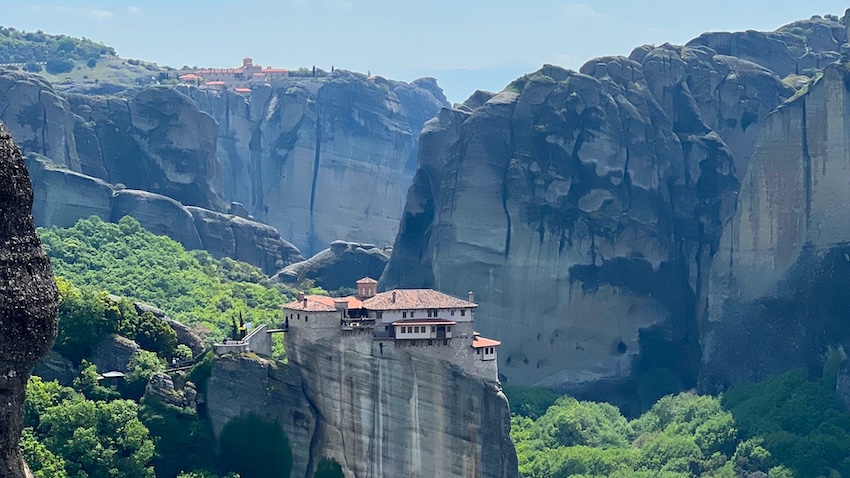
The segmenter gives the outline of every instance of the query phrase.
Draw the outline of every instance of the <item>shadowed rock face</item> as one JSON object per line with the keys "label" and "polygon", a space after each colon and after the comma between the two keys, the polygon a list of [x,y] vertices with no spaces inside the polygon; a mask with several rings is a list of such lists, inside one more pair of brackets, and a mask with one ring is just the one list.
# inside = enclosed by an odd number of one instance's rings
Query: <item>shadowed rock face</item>
{"label": "shadowed rock face", "polygon": [[51,348],[56,336],[57,291],[49,263],[37,237],[31,212],[33,197],[29,178],[21,155],[5,126],[0,124],[0,405],[0,476],[11,478],[22,478],[26,476],[18,445],[23,422],[23,409],[26,384],[35,363]]}
{"label": "shadowed rock face", "polygon": [[706,47],[662,46],[637,48],[629,57],[605,57],[589,61],[578,73],[550,66],[519,79],[498,95],[477,94],[457,110],[444,110],[424,127],[420,142],[419,168],[411,188],[391,261],[382,279],[382,287],[434,287],[459,296],[473,289],[479,304],[480,328],[484,335],[507,338],[500,349],[500,369],[509,383],[546,386],[579,392],[611,382],[621,382],[656,369],[671,369],[684,387],[696,386],[701,363],[699,311],[705,307],[708,271],[724,227],[736,209],[737,171],[747,168],[761,121],[794,91],[769,70],[751,62],[719,54]]}
{"label": "shadowed rock face", "polygon": [[311,279],[318,286],[328,290],[354,287],[355,282],[364,277],[380,277],[390,257],[391,250],[379,248],[371,244],[352,243],[343,241],[334,241],[329,248],[324,250],[304,261],[289,265],[271,279],[287,283],[296,283],[304,279]]}
{"label": "shadowed rock face", "polygon": [[239,95],[185,87],[180,89],[195,100],[201,109],[211,115],[219,124],[218,158],[225,178],[224,187],[228,199],[242,203],[256,219],[278,228],[281,235],[307,254],[316,254],[335,240],[360,241],[384,245],[392,242],[397,230],[406,192],[416,167],[417,138],[422,125],[448,103],[434,80],[423,79],[409,84],[339,70],[323,78],[293,78],[276,88],[255,88],[249,100]]}

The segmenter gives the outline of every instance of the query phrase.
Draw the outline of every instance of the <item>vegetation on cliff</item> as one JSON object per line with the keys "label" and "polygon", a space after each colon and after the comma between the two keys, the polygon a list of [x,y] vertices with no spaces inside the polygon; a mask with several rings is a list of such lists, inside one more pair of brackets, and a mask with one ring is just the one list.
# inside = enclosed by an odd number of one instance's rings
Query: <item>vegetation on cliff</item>
{"label": "vegetation on cliff", "polygon": [[125,217],[115,225],[94,217],[78,221],[72,228],[38,229],[56,275],[65,278],[77,286],[92,288],[130,299],[143,301],[161,308],[174,319],[191,326],[203,338],[222,339],[229,331],[233,318],[241,314],[246,321],[255,324],[277,324],[280,320],[280,306],[296,296],[296,289],[269,283],[267,277],[256,267],[227,258],[218,260],[203,251],[187,251],[177,241],[145,231],[134,218]]}
{"label": "vegetation on cliff", "polygon": [[31,32],[20,31],[10,27],[0,27],[0,63],[16,63],[47,62],[53,60],[96,60],[105,55],[115,56],[115,51],[112,47],[84,38],[76,38],[64,35],[55,35],[47,34],[41,31]]}
{"label": "vegetation on cliff", "polygon": [[578,401],[569,397],[558,397],[546,391],[507,389],[514,413],[511,434],[517,449],[521,476],[534,478],[574,476],[591,477],[737,477],[760,471],[771,478],[799,477],[846,476],[850,471],[850,419],[835,393],[835,371],[828,368],[824,378],[810,381],[802,370],[795,370],[757,384],[734,387],[719,397],[703,396],[687,393],[663,397],[638,419],[628,420],[610,404]]}

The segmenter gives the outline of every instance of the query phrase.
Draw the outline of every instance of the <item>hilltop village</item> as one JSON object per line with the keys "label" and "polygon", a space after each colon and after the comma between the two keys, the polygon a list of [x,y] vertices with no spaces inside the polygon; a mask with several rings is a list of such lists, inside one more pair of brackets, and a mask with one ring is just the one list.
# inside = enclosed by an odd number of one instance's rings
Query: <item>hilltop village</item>
{"label": "hilltop village", "polygon": [[336,341],[366,342],[371,344],[372,355],[379,357],[389,356],[391,348],[402,348],[412,354],[447,360],[467,372],[488,381],[498,381],[497,356],[498,341],[483,337],[474,330],[474,316],[477,305],[474,301],[473,292],[469,292],[468,300],[463,300],[432,289],[400,289],[377,293],[377,280],[368,277],[356,281],[357,295],[341,297],[301,294],[297,300],[283,306],[283,328],[271,330],[262,325],[242,339],[226,341],[214,347],[218,355],[235,352],[253,352],[263,355],[271,355],[271,334],[288,331],[297,339],[313,342]]}
{"label": "hilltop village", "polygon": [[242,94],[249,94],[252,87],[264,85],[273,85],[278,81],[289,77],[289,70],[280,68],[264,67],[254,63],[252,57],[245,57],[241,67],[233,68],[221,68],[201,69],[178,76],[181,83],[197,86],[204,89],[227,90]]}

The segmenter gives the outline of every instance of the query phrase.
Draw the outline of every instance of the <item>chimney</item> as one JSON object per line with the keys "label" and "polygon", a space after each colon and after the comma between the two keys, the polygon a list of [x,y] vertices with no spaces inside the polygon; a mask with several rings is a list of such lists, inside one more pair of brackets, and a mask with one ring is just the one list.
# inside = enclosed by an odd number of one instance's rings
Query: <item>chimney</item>
{"label": "chimney", "polygon": [[299,291],[298,296],[298,300],[301,301],[305,299],[305,295],[303,291]]}
{"label": "chimney", "polygon": [[474,295],[473,291],[470,290],[468,293],[468,301],[470,302],[474,302]]}
{"label": "chimney", "polygon": [[392,296],[392,303],[395,303],[396,301],[396,291],[393,291]]}

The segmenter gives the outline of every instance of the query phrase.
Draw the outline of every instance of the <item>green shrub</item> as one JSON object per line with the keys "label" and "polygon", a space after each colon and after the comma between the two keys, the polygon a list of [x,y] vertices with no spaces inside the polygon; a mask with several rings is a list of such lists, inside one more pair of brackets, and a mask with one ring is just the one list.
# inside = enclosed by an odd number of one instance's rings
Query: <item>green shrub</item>
{"label": "green shrub", "polygon": [[324,458],[319,464],[313,476],[315,478],[343,478],[345,477],[340,464],[333,459],[329,458]]}
{"label": "green shrub", "polygon": [[220,439],[221,452],[220,457],[222,471],[239,473],[241,478],[263,478],[279,476],[284,477],[290,476],[292,465],[292,455],[288,439],[277,424],[267,422],[254,415],[248,415],[231,420],[222,431]]}

